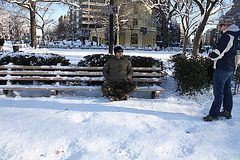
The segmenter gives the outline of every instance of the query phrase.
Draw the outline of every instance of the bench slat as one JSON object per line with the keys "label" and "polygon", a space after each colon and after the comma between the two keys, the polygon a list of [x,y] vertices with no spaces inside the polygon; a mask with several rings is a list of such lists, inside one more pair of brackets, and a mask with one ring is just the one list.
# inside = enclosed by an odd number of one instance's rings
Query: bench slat
{"label": "bench slat", "polygon": [[[76,87],[76,88],[71,87],[67,88],[69,87],[64,88],[58,87],[60,88],[56,87],[48,87],[44,88],[40,87],[28,87],[30,86],[23,87],[25,86],[21,87],[2,87],[0,86],[3,90],[51,90],[66,91],[101,91],[101,89],[99,88],[87,88],[89,86],[86,86],[86,88],[79,88]],[[160,88],[159,89],[153,88],[148,88],[144,87],[146,88],[139,88],[135,91],[165,91],[164,89]]]}
{"label": "bench slat", "polygon": [[[10,80],[11,81],[76,81],[90,81],[103,81],[105,80],[104,77],[71,77],[73,78],[69,77],[10,77],[12,78],[4,77],[0,77],[0,80],[6,81]],[[162,82],[162,80],[157,78],[152,78],[150,79],[146,78],[133,78],[132,81],[135,82]]]}
{"label": "bench slat", "polygon": [[24,76],[29,75],[38,75],[51,76],[55,76],[59,75],[62,76],[66,75],[73,76],[71,75],[76,76],[100,76],[104,75],[100,72],[64,72],[54,71],[56,72],[52,71],[0,71],[0,75],[20,75]]}
{"label": "bench slat", "polygon": [[26,66],[10,65],[2,65],[1,67],[0,65],[0,69],[11,69],[18,70],[16,69],[21,70],[19,69],[24,70],[64,70],[62,71],[69,70],[78,70],[85,71],[83,70],[90,71],[88,70],[93,71],[100,71],[104,68],[102,67],[81,67],[65,66]]}
{"label": "bench slat", "polygon": [[[0,71],[0,75],[13,75],[11,76],[18,75],[26,76],[29,75],[35,75],[52,76],[58,76],[56,75],[65,76],[101,76],[104,74],[101,72],[68,72],[50,71]],[[133,76],[138,77],[160,77],[163,75],[160,73],[149,73],[135,72],[134,71]]]}
{"label": "bench slat", "polygon": [[[102,71],[103,69],[103,67],[82,67],[66,66],[28,66],[12,65],[2,65],[1,67],[0,65],[0,69],[16,69],[33,70],[63,70],[61,71],[71,70],[88,71]],[[142,71],[159,72],[163,70],[161,68],[143,67],[133,67],[133,70],[136,71]]]}

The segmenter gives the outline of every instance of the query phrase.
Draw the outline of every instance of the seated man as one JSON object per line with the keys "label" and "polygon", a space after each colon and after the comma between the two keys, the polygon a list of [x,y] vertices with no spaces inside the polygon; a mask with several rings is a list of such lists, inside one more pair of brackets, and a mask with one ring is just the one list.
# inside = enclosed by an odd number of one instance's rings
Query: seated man
{"label": "seated man", "polygon": [[[114,48],[114,50],[115,56],[108,60],[104,66],[103,70],[103,74],[105,78],[107,81],[102,85],[102,89],[104,96],[108,96],[110,99],[110,101],[127,100],[129,94],[133,93],[137,88],[137,85],[131,81],[133,74],[133,72],[131,62],[126,59],[123,55],[123,49],[118,46]],[[122,91],[116,91],[120,89]]]}

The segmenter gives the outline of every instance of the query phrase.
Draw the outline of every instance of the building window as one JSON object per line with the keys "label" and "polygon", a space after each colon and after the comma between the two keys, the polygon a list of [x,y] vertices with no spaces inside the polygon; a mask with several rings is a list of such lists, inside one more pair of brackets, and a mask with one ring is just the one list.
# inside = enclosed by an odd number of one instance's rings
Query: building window
{"label": "building window", "polygon": [[131,43],[134,44],[138,44],[138,35],[135,33],[134,32],[131,36]]}
{"label": "building window", "polygon": [[105,0],[90,0],[90,2],[96,2],[101,3],[105,3]]}
{"label": "building window", "polygon": [[88,21],[88,18],[82,18],[82,21]]}
{"label": "building window", "polygon": [[86,24],[82,24],[82,28],[88,28],[88,25]]}
{"label": "building window", "polygon": [[138,19],[133,19],[133,26],[138,26]]}
{"label": "building window", "polygon": [[97,9],[98,7],[99,6],[91,5],[90,4],[90,9]]}
{"label": "building window", "polygon": [[138,7],[136,5],[134,8],[134,14],[138,14]]}
{"label": "building window", "polygon": [[96,36],[92,36],[92,41],[97,42],[98,41]]}

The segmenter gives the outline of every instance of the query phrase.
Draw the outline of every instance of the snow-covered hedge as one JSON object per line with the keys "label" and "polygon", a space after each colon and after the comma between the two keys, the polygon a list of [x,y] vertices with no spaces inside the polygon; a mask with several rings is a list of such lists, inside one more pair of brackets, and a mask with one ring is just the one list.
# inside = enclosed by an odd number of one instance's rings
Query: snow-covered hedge
{"label": "snow-covered hedge", "polygon": [[213,65],[212,61],[208,59],[201,56],[197,58],[196,58],[192,56],[186,56],[182,54],[179,54],[172,56],[170,62],[174,62],[173,69],[174,69],[173,74],[174,79],[177,81],[178,85],[178,90],[181,94],[185,94],[191,96],[195,95],[198,92],[203,93],[201,92],[205,89],[206,90],[210,89],[212,83]]}
{"label": "snow-covered hedge", "polygon": [[[133,67],[164,67],[161,65],[163,65],[161,60],[152,58],[153,57],[147,57],[133,56],[129,56],[125,55],[126,58],[131,61]],[[98,66],[102,67],[107,61],[107,60],[111,58],[111,55],[99,54],[95,54],[93,55],[89,55],[84,57],[84,59],[79,62],[78,65],[79,66]]]}
{"label": "snow-covered hedge", "polygon": [[239,64],[235,74],[233,77],[233,80],[235,84],[234,85],[234,94],[235,94],[239,93],[240,87],[240,64]]}
{"label": "snow-covered hedge", "polygon": [[6,65],[10,63],[12,63],[16,65],[28,65],[33,66],[50,65],[54,65],[61,64],[62,66],[66,66],[70,65],[69,60],[62,56],[56,54],[42,53],[44,54],[30,53],[24,53],[17,52],[13,53],[9,53],[5,54],[6,53],[0,54],[0,65]]}

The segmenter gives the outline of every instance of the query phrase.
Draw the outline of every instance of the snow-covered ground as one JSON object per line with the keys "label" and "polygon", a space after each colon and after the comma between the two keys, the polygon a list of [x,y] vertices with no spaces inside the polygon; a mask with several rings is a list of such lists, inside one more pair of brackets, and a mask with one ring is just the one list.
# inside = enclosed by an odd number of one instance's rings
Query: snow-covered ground
{"label": "snow-covered ground", "polygon": [[[223,119],[212,122],[203,122],[201,118],[207,114],[213,99],[212,91],[199,95],[194,98],[183,97],[174,92],[176,85],[172,78],[167,78],[163,83],[163,87],[166,91],[157,99],[140,98],[132,97],[127,101],[109,102],[106,98],[100,97],[62,95],[47,97],[8,97],[0,94],[0,160],[174,160],[178,159],[191,160],[236,160],[240,159],[240,95],[234,95],[234,107],[232,113],[233,118],[229,120]],[[63,55],[70,59],[72,63],[76,63],[84,56],[90,54],[102,53],[107,54],[107,50],[52,49],[40,49],[34,50],[27,48],[20,48],[20,50],[28,52],[51,53],[55,53]],[[134,51],[124,51],[124,54],[133,55],[149,56],[162,59],[165,65],[168,65],[167,59],[177,52]],[[6,44],[5,51],[12,51],[11,45]]]}

